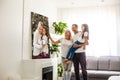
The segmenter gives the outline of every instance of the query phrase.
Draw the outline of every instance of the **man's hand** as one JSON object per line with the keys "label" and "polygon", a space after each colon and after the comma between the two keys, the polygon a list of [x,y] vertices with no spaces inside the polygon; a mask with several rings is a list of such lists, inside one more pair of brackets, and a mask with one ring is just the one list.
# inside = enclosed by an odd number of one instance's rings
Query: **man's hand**
{"label": "man's hand", "polygon": [[73,47],[76,48],[80,47],[81,45],[78,44],[74,44]]}

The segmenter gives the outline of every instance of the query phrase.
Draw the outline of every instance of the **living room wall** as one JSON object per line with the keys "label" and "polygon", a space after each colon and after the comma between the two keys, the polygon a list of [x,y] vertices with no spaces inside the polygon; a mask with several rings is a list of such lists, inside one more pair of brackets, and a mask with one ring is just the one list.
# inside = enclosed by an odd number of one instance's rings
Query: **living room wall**
{"label": "living room wall", "polygon": [[31,45],[31,12],[34,12],[45,16],[48,17],[49,23],[49,27],[51,27],[51,23],[54,21],[56,21],[57,13],[57,8],[55,7],[55,3],[47,0],[41,0],[43,1],[39,0],[23,0],[25,1],[24,4],[24,21],[23,36],[23,59],[31,59],[32,54]]}
{"label": "living room wall", "polygon": [[[0,80],[8,80],[8,78],[14,78],[14,80],[19,80],[21,68],[21,61],[24,59],[30,59],[31,57],[31,49],[30,36],[31,38],[30,31],[31,27],[30,26],[30,12],[32,11],[38,13],[39,13],[48,17],[49,17],[50,22],[53,22],[51,21],[56,20],[56,7],[54,7],[54,3],[49,1],[49,0],[9,0],[0,0],[0,23],[1,21],[0,26]],[[23,16],[23,4],[24,5],[24,19]],[[25,4],[22,2],[25,1]]]}

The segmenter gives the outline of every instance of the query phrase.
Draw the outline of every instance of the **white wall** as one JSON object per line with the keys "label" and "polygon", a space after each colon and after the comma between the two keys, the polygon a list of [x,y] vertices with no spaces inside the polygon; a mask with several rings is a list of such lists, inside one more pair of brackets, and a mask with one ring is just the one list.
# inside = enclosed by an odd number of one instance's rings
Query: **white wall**
{"label": "white wall", "polygon": [[31,20],[31,12],[34,12],[48,17],[50,26],[52,25],[50,24],[54,21],[56,21],[57,13],[57,8],[55,7],[55,3],[48,0],[25,0],[24,11],[24,32],[23,36],[24,34],[23,43],[23,59],[30,59],[32,55],[31,48],[31,24],[30,26],[31,22],[30,24]]}
{"label": "white wall", "polygon": [[0,80],[8,80],[7,78],[12,75],[15,76],[18,74],[19,74],[21,59],[22,59],[21,57],[22,53],[21,48],[22,50],[22,41],[21,43],[22,39],[22,11],[23,1],[21,0],[0,0]]}
{"label": "white wall", "polygon": [[[32,11],[38,13],[39,13],[48,17],[51,24],[51,21],[55,21],[56,19],[56,8],[54,7],[54,3],[49,1],[50,0],[24,0],[25,1],[24,18],[21,18],[23,17],[23,0],[4,0],[0,0],[0,80],[8,80],[8,76],[18,77],[15,75],[19,75],[21,70],[20,68],[22,59],[30,59],[31,57],[31,35],[30,28],[31,30],[30,23],[30,12]],[[25,26],[21,26],[23,25],[23,19],[24,19],[24,25]],[[16,79],[14,80],[19,80],[17,79]],[[22,42],[23,39],[23,44]],[[23,48],[23,52],[22,50]]]}

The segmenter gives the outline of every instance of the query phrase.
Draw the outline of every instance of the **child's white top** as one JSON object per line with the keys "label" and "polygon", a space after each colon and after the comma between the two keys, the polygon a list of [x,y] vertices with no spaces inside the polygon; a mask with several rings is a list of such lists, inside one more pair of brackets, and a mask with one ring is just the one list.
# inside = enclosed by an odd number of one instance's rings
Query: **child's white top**
{"label": "child's white top", "polygon": [[42,49],[41,51],[44,52],[48,53],[48,37],[45,35],[43,35],[42,38],[42,44],[45,45]]}
{"label": "child's white top", "polygon": [[[82,34],[84,33],[81,32],[79,32],[73,36],[73,42],[77,41],[77,40],[84,43],[85,41],[83,37],[82,39]],[[78,48],[75,52],[76,53],[84,52],[86,51],[82,48],[84,47],[82,47]],[[88,32],[85,32],[84,35],[84,37],[87,37],[88,36]]]}

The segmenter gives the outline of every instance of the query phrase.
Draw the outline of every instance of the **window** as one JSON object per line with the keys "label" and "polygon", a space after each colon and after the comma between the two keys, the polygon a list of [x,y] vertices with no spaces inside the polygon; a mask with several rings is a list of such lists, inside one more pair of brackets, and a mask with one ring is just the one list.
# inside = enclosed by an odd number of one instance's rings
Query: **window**
{"label": "window", "polygon": [[120,6],[100,6],[98,7],[91,7],[75,8],[70,8],[58,9],[58,17],[60,21],[63,21],[67,23],[68,25],[68,27],[71,31],[71,26],[74,22],[75,23],[79,25],[79,30],[81,30],[81,24],[86,23],[89,25],[90,35],[89,35],[90,37],[89,42],[89,46],[87,46],[86,51],[87,55],[90,56],[116,56],[118,55],[117,50],[117,22],[118,18],[117,20],[118,9],[120,9]]}

